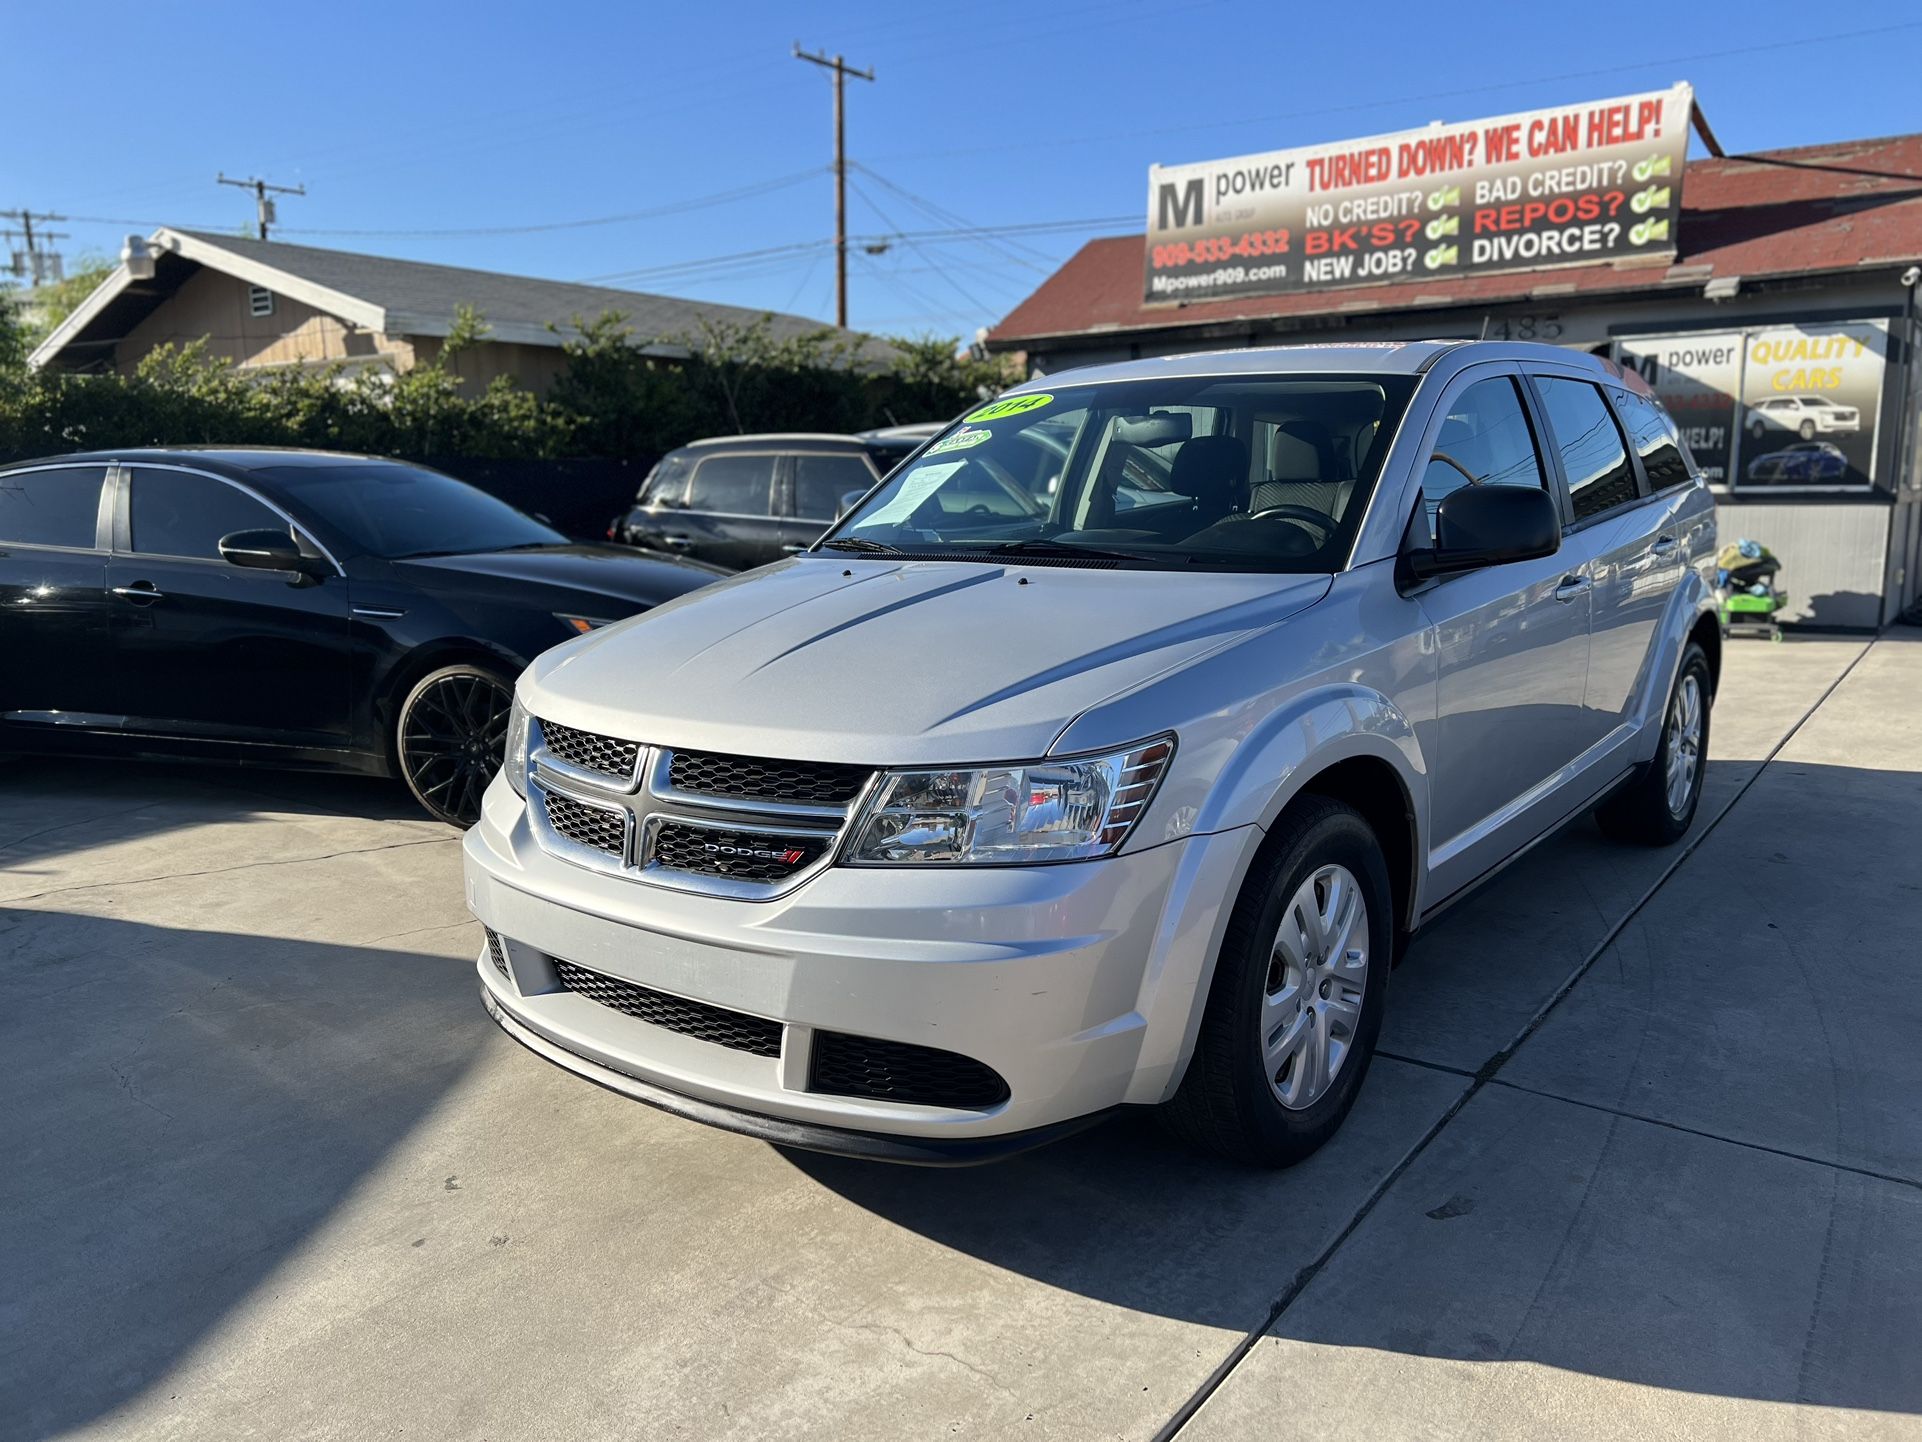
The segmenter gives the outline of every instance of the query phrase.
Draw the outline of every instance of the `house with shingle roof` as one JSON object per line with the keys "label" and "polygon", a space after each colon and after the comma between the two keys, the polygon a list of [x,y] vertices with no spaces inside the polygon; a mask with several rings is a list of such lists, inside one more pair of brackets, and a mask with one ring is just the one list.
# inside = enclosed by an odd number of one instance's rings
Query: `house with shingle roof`
{"label": "house with shingle roof", "polygon": [[[487,324],[486,344],[463,350],[449,365],[465,380],[484,385],[502,374],[543,393],[564,367],[563,343],[576,334],[579,321],[622,313],[636,345],[663,358],[686,355],[681,338],[699,334],[704,325],[743,326],[766,320],[777,340],[833,329],[809,318],[601,286],[543,279],[163,226],[146,240],[152,267],[124,262],[31,354],[35,366],[82,372],[129,373],[157,347],[205,340],[210,351],[244,368],[381,364],[401,371],[433,360],[467,306]],[[890,350],[880,341],[843,331],[858,358],[882,364]]]}

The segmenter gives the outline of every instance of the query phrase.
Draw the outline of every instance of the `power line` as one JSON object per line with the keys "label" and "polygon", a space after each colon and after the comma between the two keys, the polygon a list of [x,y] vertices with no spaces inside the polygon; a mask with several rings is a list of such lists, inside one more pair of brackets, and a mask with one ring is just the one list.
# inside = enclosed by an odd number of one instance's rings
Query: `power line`
{"label": "power line", "polygon": [[[1850,31],[1811,34],[1788,40],[1681,55],[1652,55],[1634,62],[1402,96],[1385,99],[1318,106],[1259,115],[1069,137],[1048,136],[1046,144],[1050,152],[1065,147],[1232,128],[1243,126],[1374,110],[1422,102],[1456,99],[1496,91],[1521,89],[1579,79],[1589,79],[1701,63],[1787,49],[1801,50],[1809,45],[1873,37],[1922,28],[1922,20]],[[1025,141],[916,152],[905,152],[875,157],[883,161],[951,158],[1033,148],[1034,142]]]}

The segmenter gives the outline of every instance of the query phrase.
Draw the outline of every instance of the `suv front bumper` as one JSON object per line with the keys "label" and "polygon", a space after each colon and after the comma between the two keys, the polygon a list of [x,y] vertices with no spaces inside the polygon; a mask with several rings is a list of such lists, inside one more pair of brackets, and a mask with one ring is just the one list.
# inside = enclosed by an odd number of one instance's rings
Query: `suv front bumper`
{"label": "suv front bumper", "polygon": [[[1227,909],[1259,834],[1254,828],[1186,838],[1098,861],[1024,867],[830,868],[784,898],[745,901],[673,891],[575,865],[546,852],[533,837],[524,802],[497,779],[463,845],[468,906],[503,942],[511,979],[484,948],[476,969],[489,1011],[509,1034],[547,1059],[632,1097],[711,1123],[800,1147],[921,1162],[976,1161],[1048,1140],[1120,1104],[1160,1102],[1172,1093],[1188,1051]],[[817,1090],[809,1063],[819,1033],[952,1052],[993,1069],[1006,1084],[1006,1098],[991,1105],[938,1105]],[[652,991],[779,1023],[779,1055],[760,1055],[637,1018],[562,985],[555,959]]]}

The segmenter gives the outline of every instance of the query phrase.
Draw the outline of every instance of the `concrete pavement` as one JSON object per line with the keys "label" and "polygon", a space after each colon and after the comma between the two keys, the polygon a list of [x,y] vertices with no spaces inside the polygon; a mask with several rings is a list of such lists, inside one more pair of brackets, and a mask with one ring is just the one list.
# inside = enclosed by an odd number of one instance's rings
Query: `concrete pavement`
{"label": "concrete pavement", "polygon": [[1732,646],[1694,853],[1623,850],[1583,823],[1532,855],[1417,944],[1395,978],[1384,1051],[1349,1127],[1321,1156],[1287,1174],[1248,1173],[1195,1158],[1130,1118],[997,1168],[938,1174],[787,1153],[672,1119],[577,1081],[514,1047],[479,1013],[452,835],[412,816],[395,787],[287,776],[38,762],[0,788],[0,1066],[0,1156],[0,1437],[1150,1436],[1198,1405],[1182,1435],[1921,1435],[1922,1123],[1911,1100],[1918,1077],[1922,643],[1895,639]]}

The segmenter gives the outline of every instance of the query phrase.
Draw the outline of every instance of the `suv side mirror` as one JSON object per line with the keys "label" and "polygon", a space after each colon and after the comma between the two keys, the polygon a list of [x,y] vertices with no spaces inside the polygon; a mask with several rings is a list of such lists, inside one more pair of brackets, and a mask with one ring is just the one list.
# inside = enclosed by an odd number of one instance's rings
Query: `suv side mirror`
{"label": "suv side mirror", "polygon": [[306,556],[286,531],[264,528],[231,533],[218,540],[220,555],[231,564],[247,568],[290,572],[305,576],[320,576],[330,569],[322,558]]}
{"label": "suv side mirror", "polygon": [[865,490],[851,490],[841,495],[836,515],[837,520],[851,511],[868,492]]}
{"label": "suv side mirror", "polygon": [[1441,499],[1436,516],[1437,546],[1409,551],[1403,557],[1408,573],[1420,580],[1512,562],[1551,556],[1559,549],[1561,533],[1560,513],[1551,495],[1542,488],[1495,484],[1462,486]]}

